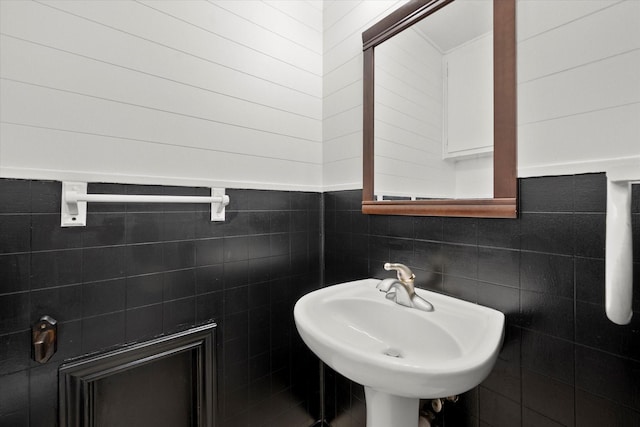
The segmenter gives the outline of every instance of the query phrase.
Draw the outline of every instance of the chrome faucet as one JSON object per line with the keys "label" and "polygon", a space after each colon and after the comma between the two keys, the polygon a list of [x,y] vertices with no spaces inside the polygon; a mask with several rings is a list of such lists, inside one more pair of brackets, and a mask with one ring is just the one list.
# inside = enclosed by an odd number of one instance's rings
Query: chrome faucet
{"label": "chrome faucet", "polygon": [[397,279],[391,278],[384,279],[376,286],[379,290],[386,293],[386,298],[392,300],[401,305],[419,309],[425,311],[434,311],[433,305],[415,293],[414,281],[415,276],[407,266],[397,263],[384,263],[384,269],[388,271],[393,270],[397,271]]}

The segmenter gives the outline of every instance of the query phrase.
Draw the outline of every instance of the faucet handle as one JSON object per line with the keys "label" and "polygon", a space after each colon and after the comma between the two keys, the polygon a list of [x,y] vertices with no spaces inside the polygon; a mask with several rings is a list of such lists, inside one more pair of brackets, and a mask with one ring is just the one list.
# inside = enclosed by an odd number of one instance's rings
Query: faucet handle
{"label": "faucet handle", "polygon": [[410,268],[403,264],[397,263],[384,263],[384,269],[388,271],[394,270],[397,271],[397,276],[400,281],[406,284],[413,284],[415,277]]}

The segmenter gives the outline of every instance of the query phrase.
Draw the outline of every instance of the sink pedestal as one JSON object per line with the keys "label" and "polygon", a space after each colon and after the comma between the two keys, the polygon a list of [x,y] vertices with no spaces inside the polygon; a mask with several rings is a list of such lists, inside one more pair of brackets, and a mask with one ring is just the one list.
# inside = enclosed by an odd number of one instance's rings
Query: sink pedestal
{"label": "sink pedestal", "polygon": [[411,398],[391,395],[365,386],[366,410],[366,427],[417,427],[419,420],[419,408],[420,400],[416,398]]}

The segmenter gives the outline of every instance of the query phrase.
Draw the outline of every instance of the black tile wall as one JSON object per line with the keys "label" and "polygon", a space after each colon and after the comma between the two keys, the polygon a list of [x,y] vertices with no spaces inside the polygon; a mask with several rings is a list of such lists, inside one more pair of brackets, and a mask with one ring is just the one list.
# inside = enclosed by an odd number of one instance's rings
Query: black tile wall
{"label": "black tile wall", "polygon": [[[369,277],[388,277],[381,264],[391,260],[406,263],[417,273],[417,285],[499,309],[507,315],[506,341],[492,374],[479,386],[461,396],[459,403],[446,405],[442,426],[640,426],[640,267],[640,185],[633,186],[632,212],[635,282],[634,317],[630,326],[615,326],[604,315],[604,257],[606,178],[601,174],[520,179],[521,212],[518,220],[367,216],[360,213],[361,191],[344,191],[322,194],[253,190],[228,190],[231,200],[225,223],[210,223],[207,208],[200,205],[90,204],[87,228],[59,228],[60,182],[0,179],[0,426],[56,426],[56,368],[63,360],[160,335],[214,320],[219,324],[219,406],[222,426],[310,426],[320,413],[319,363],[298,337],[292,318],[292,304],[301,295],[324,284]],[[365,426],[364,390],[327,368],[325,372],[325,412],[334,425]],[[40,366],[31,360],[29,326],[45,313],[60,320],[58,352],[49,364]],[[208,189],[90,183],[90,193],[205,195]]]}
{"label": "black tile wall", "polygon": [[[231,199],[225,223],[209,222],[209,208],[205,205],[137,204],[89,204],[86,228],[60,228],[59,223],[61,182],[0,179],[0,426],[55,426],[57,422],[57,368],[64,360],[180,330],[213,320],[218,323],[219,426],[308,426],[319,417],[318,362],[299,339],[293,323],[292,306],[299,296],[321,285],[321,195],[316,193],[244,190],[228,190]],[[46,313],[59,321],[58,353],[43,366],[31,361],[30,325]],[[89,184],[90,193],[206,195],[209,189],[111,184]]]}
{"label": "black tile wall", "polygon": [[[386,261],[405,262],[415,271],[419,286],[499,309],[507,315],[507,333],[503,349],[492,373],[480,386],[462,396],[458,403],[445,405],[444,426],[541,427],[640,426],[640,185],[634,185],[632,191],[632,214],[634,257],[634,316],[630,325],[617,326],[606,318],[604,307],[604,275],[606,196],[606,178],[604,173],[519,179],[520,213],[518,219],[487,219],[365,216],[360,213],[360,190],[325,193],[325,284],[368,277],[390,277],[381,266]],[[335,401],[326,409],[337,425],[364,426],[364,421],[354,415],[362,388],[331,371],[327,383]]]}

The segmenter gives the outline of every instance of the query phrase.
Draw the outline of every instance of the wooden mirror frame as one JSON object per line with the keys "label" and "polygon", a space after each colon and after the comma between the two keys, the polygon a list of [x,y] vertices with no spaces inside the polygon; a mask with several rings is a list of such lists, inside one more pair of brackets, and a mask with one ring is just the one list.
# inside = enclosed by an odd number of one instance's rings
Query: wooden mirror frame
{"label": "wooden mirror frame", "polygon": [[502,218],[517,218],[517,179],[516,76],[516,65],[515,0],[494,0],[493,10],[494,46],[494,197],[482,199],[434,199],[415,201],[374,201],[374,49],[379,44],[450,3],[455,0],[413,0],[399,8],[363,33],[364,70],[363,81],[364,85],[363,116],[363,195],[362,210],[364,214]]}

